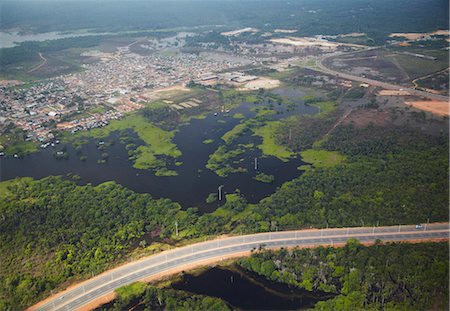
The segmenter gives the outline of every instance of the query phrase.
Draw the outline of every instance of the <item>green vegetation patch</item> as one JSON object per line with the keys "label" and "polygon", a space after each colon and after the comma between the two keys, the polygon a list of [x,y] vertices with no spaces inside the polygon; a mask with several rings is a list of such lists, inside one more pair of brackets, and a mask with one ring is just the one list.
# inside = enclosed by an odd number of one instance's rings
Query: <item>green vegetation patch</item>
{"label": "green vegetation patch", "polygon": [[344,94],[344,98],[348,99],[352,99],[354,100],[362,98],[365,94],[365,88],[361,87],[354,87],[347,91],[345,95]]}
{"label": "green vegetation patch", "polygon": [[38,147],[36,142],[26,141],[19,141],[7,146],[5,149],[5,153],[8,155],[12,155],[16,154],[20,156],[21,156],[32,153],[38,151]]}
{"label": "green vegetation patch", "polygon": [[20,177],[22,178],[18,178],[0,182],[0,198],[4,198],[8,196],[15,187],[21,186],[25,184],[29,184],[33,179],[30,177]]}
{"label": "green vegetation patch", "polygon": [[345,160],[345,156],[339,153],[340,152],[329,151],[321,149],[310,149],[300,152],[301,157],[302,155],[302,160],[308,163],[312,163],[315,167],[322,168],[331,167],[335,166],[339,164]]}
{"label": "green vegetation patch", "polygon": [[234,158],[245,153],[247,149],[247,145],[238,145],[236,148],[228,150],[226,145],[222,145],[212,154],[211,154],[205,167],[215,172],[218,176],[225,177],[232,173],[240,173],[247,172],[247,169],[240,167],[233,167],[230,162]]}
{"label": "green vegetation patch", "polygon": [[266,183],[270,183],[274,182],[275,178],[273,175],[269,175],[264,173],[260,173],[253,177],[253,178],[258,181]]}
{"label": "green vegetation patch", "polygon": [[158,169],[155,173],[156,176],[161,176],[159,177],[166,176],[164,177],[173,176],[178,176],[178,174],[177,172],[172,170],[168,170],[169,169],[165,168],[166,167]]}
{"label": "green vegetation patch", "polygon": [[50,294],[50,290],[68,280],[78,279],[100,273],[114,262],[122,261],[124,256],[147,235],[168,238],[175,234],[172,222],[177,219],[180,233],[188,229],[187,224],[197,219],[195,213],[182,211],[180,206],[167,199],[154,200],[149,194],[138,194],[113,182],[104,183],[95,187],[91,185],[79,186],[74,182],[57,177],[48,177],[40,180],[21,179],[0,183],[2,195],[7,194],[0,199],[0,230],[2,237],[0,245],[0,304],[2,310],[20,310]]}
{"label": "green vegetation patch", "polygon": [[140,296],[144,293],[146,288],[146,284],[141,282],[134,282],[134,283],[118,288],[114,291],[117,293],[118,297],[121,301],[126,301],[130,302],[131,300]]}
{"label": "green vegetation patch", "polygon": [[309,250],[296,248],[290,251],[284,250],[272,251],[266,250],[254,253],[250,257],[242,259],[238,262],[242,267],[259,274],[273,281],[284,283],[290,286],[299,287],[311,291],[317,290],[337,294],[334,298],[316,303],[314,310],[424,310],[431,306],[438,310],[446,308],[449,294],[448,275],[449,271],[448,258],[449,253],[447,243],[425,243],[413,244],[401,243],[377,244],[368,247],[361,245],[357,240],[349,240],[343,248],[321,247]]}
{"label": "green vegetation patch", "polygon": [[314,106],[320,108],[320,114],[327,114],[335,110],[337,106],[335,102],[331,101],[321,101],[311,104],[311,106]]}
{"label": "green vegetation patch", "polygon": [[26,141],[26,133],[22,129],[13,127],[12,129],[8,129],[0,135],[0,152],[5,152],[6,155],[15,155],[22,156],[34,152],[38,150],[38,143],[36,142]]}
{"label": "green vegetation patch", "polygon": [[230,203],[238,201],[240,198],[240,197],[239,193],[232,193],[230,194],[226,194],[226,202],[229,202]]}
{"label": "green vegetation patch", "polygon": [[227,132],[222,136],[222,140],[227,144],[231,144],[237,137],[241,136],[244,132],[248,130],[248,128],[246,124],[244,123],[243,123],[236,125],[234,128]]}
{"label": "green vegetation patch", "polygon": [[214,140],[212,139],[205,139],[204,141],[203,139],[203,144],[210,144],[214,142]]}
{"label": "green vegetation patch", "polygon": [[218,199],[218,194],[214,192],[215,193],[210,193],[206,199],[206,203],[210,204],[216,202]]}
{"label": "green vegetation patch", "polygon": [[165,161],[156,156],[165,156],[175,158],[181,156],[181,152],[172,141],[175,131],[166,131],[148,122],[145,117],[137,114],[134,114],[126,117],[120,120],[113,120],[108,126],[91,130],[87,132],[83,132],[78,135],[80,137],[87,137],[102,138],[107,137],[112,131],[122,131],[127,129],[131,129],[143,140],[145,144],[132,151],[132,155],[131,159],[135,161],[133,167],[140,169],[151,169],[160,168],[165,166]]}
{"label": "green vegetation patch", "polygon": [[242,119],[246,117],[241,113],[235,113],[233,116],[233,118],[238,119]]}
{"label": "green vegetation patch", "polygon": [[280,121],[269,121],[264,125],[260,127],[253,129],[255,136],[260,136],[263,140],[262,144],[257,146],[264,154],[270,156],[274,156],[285,162],[295,154],[294,152],[290,151],[287,147],[280,145],[276,142],[276,138],[275,134],[281,124]]}
{"label": "green vegetation patch", "polygon": [[133,299],[127,298],[129,299],[124,298],[119,295],[114,301],[114,310],[132,310],[136,305],[136,300],[138,305],[146,310],[203,310],[226,311],[231,310],[222,299],[189,293],[184,291],[176,290],[169,288],[159,288],[151,285],[147,285],[142,283],[143,287],[139,286],[139,294],[133,295]]}

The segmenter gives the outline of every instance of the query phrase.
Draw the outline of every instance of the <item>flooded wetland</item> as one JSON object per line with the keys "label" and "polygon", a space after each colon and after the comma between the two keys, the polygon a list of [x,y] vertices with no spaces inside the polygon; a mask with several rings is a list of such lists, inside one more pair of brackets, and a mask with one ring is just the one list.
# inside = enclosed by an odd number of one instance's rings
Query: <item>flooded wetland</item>
{"label": "flooded wetland", "polygon": [[[85,144],[77,148],[72,144],[60,144],[20,158],[4,157],[2,161],[1,180],[6,180],[18,177],[30,176],[37,179],[52,175],[79,175],[78,183],[83,184],[90,183],[95,185],[109,181],[114,181],[139,193],[148,193],[157,198],[168,198],[181,204],[183,208],[196,207],[203,212],[211,212],[224,203],[228,194],[235,193],[237,189],[250,203],[256,203],[273,192],[285,182],[294,179],[302,173],[297,167],[305,164],[298,155],[282,159],[275,156],[265,155],[261,149],[262,138],[249,131],[245,131],[233,139],[230,144],[224,144],[224,135],[233,130],[236,126],[253,120],[263,111],[271,111],[265,118],[271,121],[281,120],[293,115],[318,113],[317,107],[305,105],[300,99],[290,106],[274,104],[267,110],[267,106],[244,102],[237,107],[227,112],[212,112],[201,118],[193,118],[187,124],[179,126],[173,137],[172,141],[182,153],[176,160],[171,159],[167,160],[167,169],[171,172],[176,172],[175,176],[157,176],[154,171],[134,168],[125,144],[131,142],[138,146],[144,143],[133,131],[112,132],[107,138],[89,138]],[[225,153],[226,163],[218,163],[230,171],[219,170],[215,171],[207,168],[211,156],[226,145]],[[305,94],[296,90],[278,89],[276,93],[293,98],[299,98]],[[221,185],[222,199],[206,203],[208,195],[217,194]],[[67,154],[67,159],[58,159],[53,155],[59,150]],[[268,183],[256,179],[256,175],[272,177]],[[108,155],[106,161],[101,161],[104,153]],[[104,144],[101,149],[99,144]]]}

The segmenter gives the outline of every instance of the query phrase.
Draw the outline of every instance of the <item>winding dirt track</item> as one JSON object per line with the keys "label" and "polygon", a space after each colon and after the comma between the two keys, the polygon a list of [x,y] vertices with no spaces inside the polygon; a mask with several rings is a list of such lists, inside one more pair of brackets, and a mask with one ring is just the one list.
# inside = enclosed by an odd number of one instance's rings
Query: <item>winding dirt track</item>
{"label": "winding dirt track", "polygon": [[35,67],[28,71],[28,73],[31,73],[37,70],[48,63],[48,60],[43,56],[41,52],[38,53],[38,54],[42,61],[42,63],[41,63]]}

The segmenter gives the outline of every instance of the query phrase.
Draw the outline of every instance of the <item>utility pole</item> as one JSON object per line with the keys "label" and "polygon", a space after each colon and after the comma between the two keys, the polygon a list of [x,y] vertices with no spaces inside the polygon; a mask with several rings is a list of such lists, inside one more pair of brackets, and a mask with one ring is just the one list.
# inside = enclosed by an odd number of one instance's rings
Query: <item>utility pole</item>
{"label": "utility pole", "polygon": [[289,129],[289,141],[291,141],[292,137],[292,129]]}
{"label": "utility pole", "polygon": [[258,160],[255,156],[254,163],[254,169],[257,170],[258,170]]}
{"label": "utility pole", "polygon": [[178,223],[176,220],[175,223],[176,235],[177,237],[179,233],[178,230]]}
{"label": "utility pole", "polygon": [[222,191],[223,185],[220,185],[218,188],[218,200],[221,201],[222,199]]}

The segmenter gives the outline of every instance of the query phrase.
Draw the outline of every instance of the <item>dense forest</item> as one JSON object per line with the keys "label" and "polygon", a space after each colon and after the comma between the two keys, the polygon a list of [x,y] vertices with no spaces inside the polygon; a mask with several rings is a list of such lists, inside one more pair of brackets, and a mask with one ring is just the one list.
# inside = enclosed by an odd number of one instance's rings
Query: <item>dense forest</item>
{"label": "dense forest", "polygon": [[165,1],[107,1],[60,1],[17,1],[7,0],[0,3],[2,15],[0,29],[11,29],[19,27],[24,31],[40,32],[53,31],[63,31],[81,29],[94,29],[99,32],[104,31],[163,29],[181,27],[195,27],[207,25],[225,25],[229,28],[248,27],[256,27],[265,31],[279,28],[298,29],[300,35],[337,34],[364,32],[377,41],[384,39],[386,35],[392,32],[423,32],[448,27],[448,0],[403,0],[391,1],[387,0],[375,1],[347,0],[338,2],[330,0],[312,0],[284,2],[273,0],[258,1],[254,0],[239,1],[235,0],[219,1],[183,1],[179,0]]}
{"label": "dense forest", "polygon": [[137,194],[114,183],[107,183],[94,187],[90,185],[78,186],[73,181],[65,181],[58,177],[51,177],[36,181],[24,179],[12,183],[6,194],[3,188],[0,203],[0,230],[2,238],[0,244],[0,310],[16,310],[22,308],[38,298],[42,292],[47,292],[56,286],[71,278],[96,274],[105,269],[109,263],[120,260],[121,256],[135,243],[139,241],[141,246],[145,246],[147,242],[170,235],[173,225],[173,219],[178,219],[180,229],[186,228],[186,222],[197,219],[193,210],[182,211],[180,206],[166,199],[154,200],[148,195]]}
{"label": "dense forest", "polygon": [[[0,68],[10,65],[27,62],[35,61],[39,59],[38,52],[49,54],[73,48],[91,48],[99,45],[102,41],[109,40],[116,38],[124,37],[125,35],[92,35],[66,38],[54,40],[38,41],[25,41],[13,47],[0,49]],[[147,36],[159,38],[174,35],[174,32],[134,32],[126,34],[127,37],[132,37]]]}
{"label": "dense forest", "polygon": [[239,260],[239,264],[243,267],[260,274],[271,280],[311,290],[319,290],[338,294],[335,298],[317,303],[314,309],[323,310],[442,310],[447,308],[449,288],[448,277],[449,272],[448,259],[448,243],[394,244],[377,244],[367,247],[360,244],[355,240],[351,240],[342,248],[326,248],[282,250],[276,251],[262,251],[253,253],[251,257]]}
{"label": "dense forest", "polygon": [[[0,244],[0,309],[17,309],[29,305],[64,282],[97,274],[113,264],[118,262],[134,249],[151,249],[154,242],[161,241],[166,244],[176,244],[179,240],[231,232],[240,233],[310,227],[376,225],[390,225],[402,223],[418,223],[428,221],[446,221],[448,217],[448,144],[446,139],[419,134],[413,130],[387,129],[386,137],[392,136],[403,143],[399,149],[397,143],[386,143],[373,149],[370,142],[375,139],[381,129],[360,129],[344,126],[322,144],[327,148],[347,154],[350,158],[336,167],[311,169],[292,181],[286,183],[275,193],[258,204],[247,204],[244,198],[236,196],[214,212],[201,215],[194,209],[182,210],[181,206],[166,199],[155,200],[149,194],[138,194],[114,183],[106,183],[95,187],[91,185],[79,186],[75,182],[57,177],[50,177],[39,180],[21,179],[9,182],[1,187],[0,214],[0,230],[2,237]],[[174,219],[178,221],[179,237],[175,236]],[[334,135],[346,142],[341,145],[334,142]],[[415,137],[414,143],[408,142],[407,137]]]}
{"label": "dense forest", "polygon": [[140,309],[160,311],[166,310],[189,311],[199,311],[206,310],[223,311],[230,310],[226,303],[220,299],[201,295],[197,295],[182,291],[166,288],[160,288],[142,283],[137,282],[118,289],[116,291],[118,297],[111,303],[106,304],[96,309],[96,311],[103,311],[112,310],[116,311],[125,310],[132,310],[138,305]]}
{"label": "dense forest", "polygon": [[[339,151],[347,156],[347,160],[338,166],[327,168],[316,168],[285,184],[274,194],[255,205],[247,205],[243,199],[227,204],[214,213],[205,215],[201,218],[211,218],[205,224],[204,230],[211,234],[223,230],[223,225],[230,230],[249,232],[315,226],[344,226],[409,223],[418,223],[428,221],[444,221],[448,219],[448,141],[446,137],[426,135],[418,130],[405,127],[378,127],[370,124],[365,128],[357,128],[352,125],[343,125],[324,140],[317,136],[317,131],[309,131],[311,125],[328,119],[304,119],[308,122],[294,123],[293,133],[299,133],[300,140],[297,145],[294,134],[288,145],[309,148],[315,139],[319,139],[315,145],[320,145],[320,150]],[[289,121],[282,126],[290,126]],[[282,133],[290,132],[283,129]]]}

